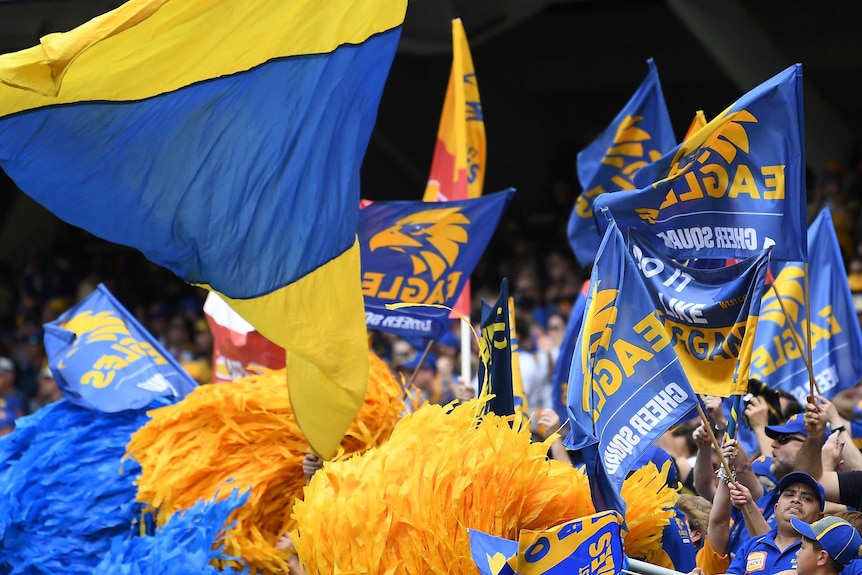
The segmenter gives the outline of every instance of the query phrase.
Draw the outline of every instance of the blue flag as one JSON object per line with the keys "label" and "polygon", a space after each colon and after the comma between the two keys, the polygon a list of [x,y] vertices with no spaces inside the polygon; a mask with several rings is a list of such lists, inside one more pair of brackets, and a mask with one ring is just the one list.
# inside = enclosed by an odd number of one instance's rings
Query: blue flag
{"label": "blue flag", "polygon": [[[362,268],[362,288],[365,304],[367,327],[405,337],[439,338],[450,327],[449,310],[441,307],[426,307],[432,305],[454,307],[456,301],[493,235],[503,210],[515,192],[512,188],[504,191],[473,199],[433,203],[418,201],[375,202],[361,210],[359,228]],[[423,305],[387,309],[387,304],[401,302]]]}
{"label": "blue flag", "polygon": [[623,567],[623,550],[620,528],[622,517],[614,511],[606,511],[560,524],[547,530],[521,530],[517,542],[469,529],[472,558],[482,575],[559,575],[575,573],[582,573],[614,575]]}
{"label": "blue flag", "polygon": [[686,266],[664,255],[657,246],[652,244],[649,238],[631,229],[629,236],[629,249],[641,272],[644,282],[674,347],[690,383],[696,393],[725,397],[745,394],[748,386],[749,368],[769,260],[769,249],[734,265],[705,270]]}
{"label": "blue flag", "polygon": [[479,365],[478,370],[479,398],[489,394],[495,395],[486,405],[487,411],[502,416],[515,414],[512,367],[512,348],[509,306],[508,282],[505,277],[501,284],[499,297],[493,306],[483,301],[481,315],[481,336],[479,346]]}
{"label": "blue flag", "polygon": [[[823,395],[830,398],[840,391],[853,386],[862,378],[862,333],[853,304],[843,260],[829,210],[824,208],[809,228],[808,237],[809,277],[810,326],[812,341],[812,365],[816,381]],[[774,289],[764,294],[751,363],[751,376],[767,383],[769,387],[789,392],[804,405],[809,391],[809,375],[805,363],[805,348],[800,349],[793,335],[794,329],[804,347],[807,340],[804,266],[800,263],[787,263],[781,268],[774,281]],[[793,326],[788,321],[775,294],[776,289]]]}
{"label": "blue flag", "polygon": [[593,214],[593,200],[601,193],[635,189],[632,176],[641,168],[657,160],[672,149],[677,144],[654,61],[648,59],[649,73],[632,97],[600,136],[578,154],[577,161],[578,176],[582,191],[570,216],[567,232],[574,253],[582,267],[587,267],[593,263],[601,238]]}
{"label": "blue flag", "polygon": [[[807,245],[802,241],[806,227],[806,210],[801,65],[796,64],[750,91],[721,114],[657,162],[640,170],[635,177],[636,190],[600,195],[594,202],[594,210],[608,208],[621,228],[639,227],[660,238],[674,259],[713,258],[746,259],[774,244],[773,259],[784,261],[806,261]],[[604,226],[605,218],[597,218],[599,225]]]}
{"label": "blue flag", "polygon": [[94,292],[49,324],[45,324],[45,346],[49,363],[58,387],[72,403],[84,407],[110,413],[145,407],[158,397],[184,398],[197,384],[158,342],[113,296],[102,283]]}
{"label": "blue flag", "polygon": [[590,280],[590,293],[570,372],[567,404],[571,430],[563,442],[569,449],[580,450],[590,482],[593,500],[597,510],[614,509],[624,514],[625,504],[620,495],[622,485],[629,471],[644,451],[662,434],[675,424],[695,406],[696,398],[674,349],[672,338],[666,330],[635,262],[628,252],[622,234],[611,221],[600,247]]}

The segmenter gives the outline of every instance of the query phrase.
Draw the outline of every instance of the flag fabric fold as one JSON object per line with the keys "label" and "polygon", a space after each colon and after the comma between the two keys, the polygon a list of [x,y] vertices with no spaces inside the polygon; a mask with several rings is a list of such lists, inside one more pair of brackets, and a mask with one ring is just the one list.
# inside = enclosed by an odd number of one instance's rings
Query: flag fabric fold
{"label": "flag fabric fold", "polygon": [[649,67],[649,73],[627,103],[601,135],[577,155],[577,172],[582,191],[578,197],[568,223],[567,232],[570,244],[581,266],[586,268],[593,263],[602,237],[593,215],[593,200],[601,193],[635,189],[632,177],[641,168],[655,161],[672,149],[677,143],[661,87],[656,65],[651,57],[647,62]]}
{"label": "flag fabric fold", "polygon": [[197,386],[196,382],[144,327],[114,297],[102,283],[89,296],[65,312],[56,320],[45,325],[44,343],[50,367],[58,387],[69,401],[78,406],[110,413],[143,408],[162,397],[180,400]]}
{"label": "flag fabric fold", "polygon": [[649,238],[630,229],[628,241],[629,250],[637,264],[655,307],[660,313],[665,331],[669,336],[692,387],[696,393],[721,396],[742,395],[748,391],[749,367],[755,340],[762,298],[767,286],[765,282],[771,248],[734,265],[705,270],[686,266],[666,256]]}
{"label": "flag fabric fold", "polygon": [[[772,259],[784,261],[807,261],[807,249],[803,239],[806,226],[806,211],[801,64],[788,68],[749,92],[661,159],[639,170],[634,177],[635,190],[600,195],[594,202],[594,210],[609,209],[620,228],[639,227],[661,239],[672,257],[679,260],[699,258],[746,259],[774,244]],[[599,218],[598,223],[603,230],[604,219]]]}
{"label": "flag fabric fold", "polygon": [[513,362],[509,302],[508,279],[504,278],[501,284],[499,296],[492,306],[482,300],[481,322],[481,334],[479,344],[479,362],[478,373],[479,391],[478,396],[482,398],[490,394],[495,395],[484,405],[487,411],[500,416],[513,415],[515,411],[515,401],[513,387]]}
{"label": "flag fabric fold", "polygon": [[590,282],[584,281],[572,307],[561,344],[558,359],[554,366],[552,377],[551,406],[562,419],[566,413],[566,400],[571,363],[575,352],[576,343],[582,324]]}
{"label": "flag fabric fold", "polygon": [[360,287],[359,249],[356,239],[359,205],[359,168],[369,140],[381,94],[397,45],[406,9],[406,1],[330,2],[259,0],[243,3],[214,0],[141,0],[128,3],[68,33],[48,35],[40,46],[0,57],[0,164],[21,189],[62,219],[107,240],[134,247],[187,282],[211,287],[267,338],[288,350],[288,379],[296,417],[315,451],[327,458],[332,455],[362,402],[367,378],[367,348]]}

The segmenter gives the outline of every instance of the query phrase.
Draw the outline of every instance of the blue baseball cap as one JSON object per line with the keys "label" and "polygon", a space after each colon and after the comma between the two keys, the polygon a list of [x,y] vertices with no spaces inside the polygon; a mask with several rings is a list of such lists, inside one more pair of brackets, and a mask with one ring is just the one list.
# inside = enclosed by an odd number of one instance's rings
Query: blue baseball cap
{"label": "blue baseball cap", "polygon": [[768,437],[772,439],[777,439],[779,436],[787,434],[800,434],[807,437],[807,431],[804,425],[803,414],[799,413],[792,416],[782,425],[767,425],[765,428],[765,432]]}
{"label": "blue baseball cap", "polygon": [[797,483],[803,483],[811,487],[815,494],[819,499],[821,513],[824,509],[826,498],[823,486],[810,475],[806,473],[797,471],[789,473],[782,478],[778,486],[777,493],[781,493],[791,485]]}
{"label": "blue baseball cap", "polygon": [[803,536],[813,541],[817,541],[833,560],[842,565],[847,565],[852,561],[862,556],[862,537],[850,523],[843,519],[833,516],[826,516],[816,522],[809,524],[794,517],[790,519],[792,527]]}
{"label": "blue baseball cap", "polygon": [[450,347],[457,349],[460,348],[460,341],[451,331],[447,331],[438,341],[437,345],[441,346]]}
{"label": "blue baseball cap", "polygon": [[[399,367],[408,370],[415,370],[422,358],[422,353],[416,353],[411,359],[401,364]],[[428,353],[422,363],[422,369],[430,369],[436,373],[436,356],[432,353]]]}

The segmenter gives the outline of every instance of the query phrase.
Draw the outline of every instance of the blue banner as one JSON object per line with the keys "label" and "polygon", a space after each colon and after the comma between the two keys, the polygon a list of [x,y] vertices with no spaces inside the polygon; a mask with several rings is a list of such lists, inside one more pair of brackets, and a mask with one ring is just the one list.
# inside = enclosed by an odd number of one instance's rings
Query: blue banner
{"label": "blue banner", "polygon": [[625,505],[619,493],[626,476],[639,457],[654,441],[695,407],[696,398],[662,321],[635,261],[628,253],[623,236],[612,221],[600,246],[590,281],[590,293],[568,381],[584,383],[568,387],[567,405],[571,429],[564,442],[569,449],[582,450],[596,510],[615,509],[624,514]]}
{"label": "blue banner", "polygon": [[[639,226],[661,240],[675,259],[708,258],[746,259],[774,244],[773,259],[784,261],[807,261],[807,246],[803,240],[806,227],[806,209],[801,66],[797,63],[748,93],[671,152],[653,164],[643,168],[635,175],[634,182],[638,190],[599,195],[593,203],[595,212],[608,207],[621,229]],[[605,226],[605,218],[596,218],[599,226]]]}
{"label": "blue banner", "polygon": [[198,385],[158,342],[113,296],[102,283],[94,292],[49,324],[45,324],[45,345],[49,363],[58,387],[71,402],[82,407],[110,413],[145,407],[158,397],[184,397]]}
{"label": "blue banner", "polygon": [[[809,274],[808,298],[811,312],[806,314],[804,265],[800,263],[787,263],[778,272],[771,290],[764,294],[751,363],[751,376],[765,382],[771,387],[789,392],[804,405],[809,391],[809,376],[804,357],[807,337],[806,315],[810,316],[812,351],[812,366],[815,378],[823,395],[830,398],[840,391],[853,386],[862,378],[862,334],[854,306],[841,253],[829,210],[824,208],[808,229],[808,245],[809,267],[814,273]],[[791,322],[780,307],[782,302]],[[776,289],[780,295],[781,303],[775,293]],[[794,338],[794,329],[799,339]],[[796,342],[802,342],[802,349]]]}
{"label": "blue banner", "polygon": [[614,575],[623,567],[623,550],[620,528],[622,517],[614,511],[606,511],[564,523],[549,529],[540,531],[521,530],[518,543],[469,529],[472,557],[482,575],[560,575],[574,573],[585,573]]}
{"label": "blue banner", "polygon": [[582,189],[569,219],[567,232],[572,249],[582,268],[593,264],[601,237],[593,216],[593,200],[601,193],[636,189],[632,179],[637,170],[657,160],[672,149],[677,143],[659,80],[657,68],[652,59],[648,59],[649,73],[634,94],[601,135],[577,155],[578,178]]}
{"label": "blue banner", "polygon": [[[444,202],[400,201],[392,202],[376,202],[361,210],[358,234],[361,252],[362,289],[364,297],[367,327],[405,337],[439,338],[450,326],[449,310],[431,305],[453,307],[494,232],[503,210],[515,191],[508,190],[473,199]],[[385,305],[401,302],[420,304],[389,311]]]}
{"label": "blue banner", "polygon": [[678,357],[693,389],[698,393],[725,397],[745,394],[748,386],[749,363],[754,345],[761,299],[764,293],[770,250],[766,250],[751,258],[730,266],[706,270],[686,266],[666,256],[644,236],[631,229],[629,234],[628,245],[655,306],[661,315],[665,331],[671,338]]}
{"label": "blue banner", "polygon": [[479,345],[479,358],[478,377],[480,398],[488,394],[495,394],[486,405],[486,411],[502,416],[515,414],[515,404],[513,388],[512,359],[512,349],[508,287],[508,282],[505,277],[501,284],[499,297],[493,307],[482,300],[481,323],[481,335]]}

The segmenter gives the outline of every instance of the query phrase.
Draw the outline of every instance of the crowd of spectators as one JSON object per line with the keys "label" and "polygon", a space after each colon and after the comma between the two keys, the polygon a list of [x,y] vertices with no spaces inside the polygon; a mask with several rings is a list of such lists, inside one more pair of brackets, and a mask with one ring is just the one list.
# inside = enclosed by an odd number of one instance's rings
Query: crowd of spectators
{"label": "crowd of spectators", "polygon": [[[133,250],[104,242],[64,224],[61,240],[52,249],[32,249],[18,260],[0,263],[0,433],[10,431],[13,420],[61,397],[46,362],[44,327],[103,283],[178,361],[204,384],[210,375],[200,364],[212,360],[212,338],[202,309],[206,291],[188,285]],[[793,472],[797,455],[808,434],[799,414],[803,407],[784,396],[772,411],[762,393],[746,407],[745,421],[758,435],[758,451],[747,455],[739,442],[727,441],[723,452],[738,478],[721,481],[722,466],[705,427],[696,421],[683,423],[664,436],[657,445],[673,464],[675,484],[686,496],[679,505],[692,552],[706,547],[712,571],[718,565],[737,570],[739,562],[728,565],[735,551],[748,553],[749,541],[775,529],[792,538],[795,532],[782,522],[775,500],[792,485],[782,480]],[[529,404],[549,434],[560,426],[559,416],[551,412],[551,381],[569,314],[589,271],[579,267],[569,250],[565,228],[577,190],[562,179],[554,184],[545,203],[554,207],[543,212],[505,215],[488,250],[473,275],[473,321],[477,321],[480,300],[495,301],[502,277],[508,277],[515,305],[520,371]],[[419,344],[376,332],[371,340],[375,350],[406,378],[414,378],[415,388],[425,401],[441,403],[474,395],[477,382],[459,379],[457,326],[451,332],[426,353]],[[813,218],[824,207],[831,209],[859,314],[862,318],[862,206],[858,173],[831,164],[809,188],[809,218]],[[820,405],[833,429],[848,430],[843,444],[860,457],[832,456],[829,471],[862,458],[852,441],[849,409],[836,409],[856,402],[856,388],[847,393],[852,402],[821,400]],[[711,398],[709,429],[720,438],[726,426],[718,398]],[[814,486],[814,509],[803,518],[812,523],[826,502]],[[806,491],[806,481],[794,481],[796,497]],[[692,566],[670,559],[670,566],[689,572]],[[749,513],[759,512],[755,525],[747,524]]]}

